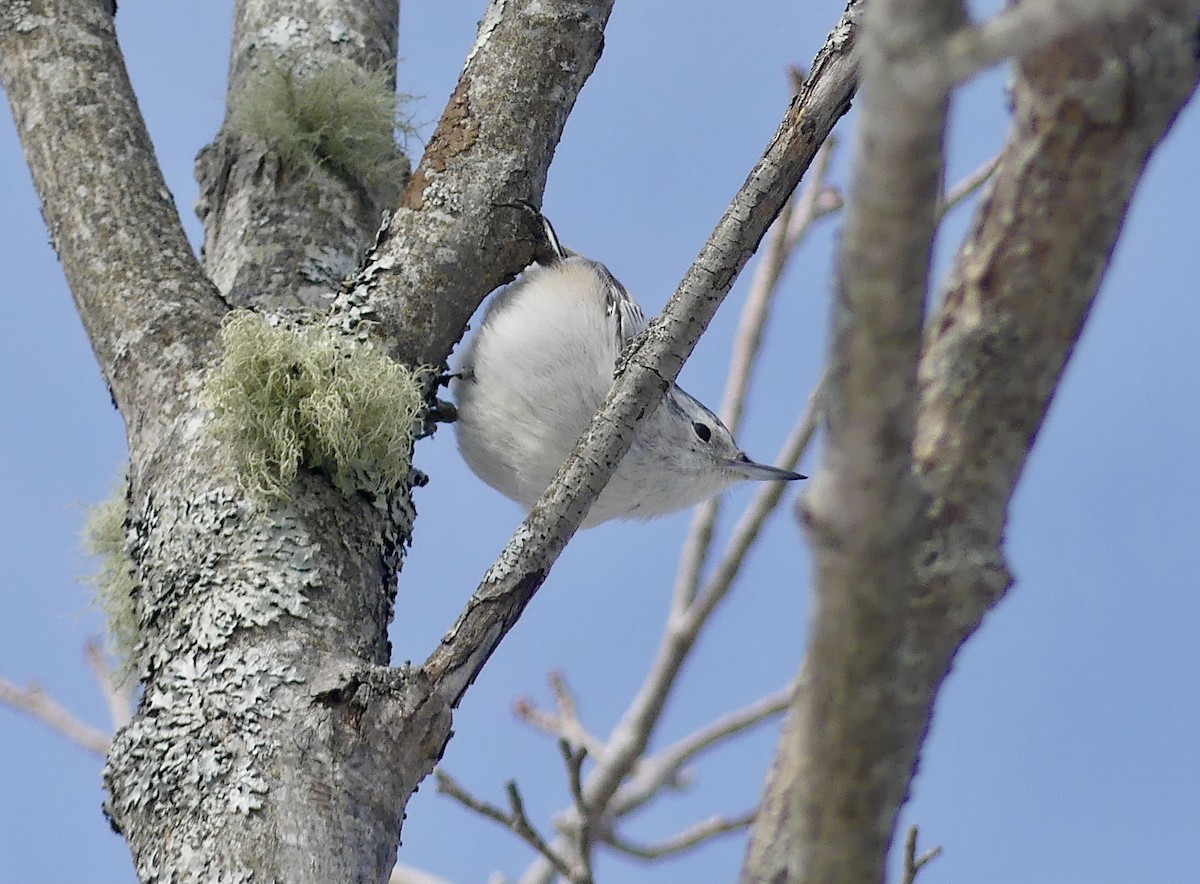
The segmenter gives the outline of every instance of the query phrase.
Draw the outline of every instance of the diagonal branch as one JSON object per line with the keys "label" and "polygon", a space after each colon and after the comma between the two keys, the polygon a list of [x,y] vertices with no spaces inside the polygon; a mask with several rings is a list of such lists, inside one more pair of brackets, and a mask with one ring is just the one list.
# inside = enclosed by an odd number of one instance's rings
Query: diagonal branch
{"label": "diagonal branch", "polygon": [[688,851],[720,835],[740,831],[750,826],[756,815],[754,810],[732,817],[713,817],[695,824],[687,829],[672,837],[656,844],[640,844],[624,837],[612,830],[603,836],[603,842],[622,854],[649,862]]}
{"label": "diagonal branch", "polygon": [[102,0],[47,0],[0,14],[0,80],[7,95],[51,237],[94,350],[119,408],[129,423],[155,419],[162,387],[175,389],[180,366],[205,362],[224,307],[192,252],[158,165],[117,44],[110,5]]}
{"label": "diagonal branch", "polygon": [[493,0],[480,24],[478,37],[441,119],[378,245],[371,251],[352,288],[335,301],[335,310],[350,324],[365,305],[378,321],[373,334],[392,341],[394,354],[407,364],[443,365],[483,298],[530,263],[536,241],[530,218],[505,206],[521,198],[539,206],[553,154],[575,101],[601,54],[604,28],[615,0]]}
{"label": "diagonal branch", "polygon": [[515,781],[509,781],[506,785],[506,791],[509,801],[509,811],[504,810],[471,794],[450,775],[440,769],[434,772],[438,791],[458,801],[469,809],[511,830],[552,864],[556,871],[572,882],[590,881],[590,874],[573,872],[564,859],[553,850],[528,819],[520,793]]}
{"label": "diagonal branch", "polygon": [[85,644],[85,659],[95,678],[108,706],[114,732],[127,725],[132,716],[133,706],[133,677],[127,673],[123,678],[115,676],[98,641],[90,640]]}
{"label": "diagonal branch", "polygon": [[[788,263],[815,220],[828,212],[829,204],[820,198],[827,193],[825,177],[834,142],[831,137],[818,152],[803,190],[786,204],[767,236],[763,253],[755,272],[742,311],[720,412],[723,423],[737,436],[752,374],[760,353],[771,306]],[[676,616],[681,614],[695,597],[704,565],[710,551],[721,500],[718,496],[696,507],[682,550],[672,598],[672,610]]]}
{"label": "diagonal branch", "polygon": [[635,775],[613,796],[610,815],[614,817],[624,815],[644,805],[668,784],[679,780],[683,766],[699,754],[728,738],[777,716],[786,709],[795,688],[790,685],[765,696],[742,708],[726,714],[668,747],[641,761]]}
{"label": "diagonal branch", "polygon": [[51,697],[37,684],[23,689],[0,675],[0,703],[26,713],[81,747],[102,757],[108,754],[110,739],[107,734],[81,721]]}
{"label": "diagonal branch", "polygon": [[962,28],[951,36],[938,52],[932,54],[927,63],[941,68],[948,86],[961,83],[1013,55],[1036,52],[1056,41],[1101,23],[1120,24],[1147,6],[1145,0],[1106,0],[1102,4],[1090,0],[1046,0],[1046,2],[1026,2],[1009,6],[983,25]]}
{"label": "diagonal branch", "polygon": [[[535,506],[487,574],[455,625],[423,666],[437,690],[456,705],[497,646],[518,619],[631,443],[635,423],[674,378],[740,271],[805,172],[836,120],[847,110],[856,79],[855,65],[848,56],[849,37],[844,35],[838,46],[819,58],[812,78],[791,104],[776,135],[738,193],[664,311],[628,349],[605,404],[540,501]],[[588,789],[591,806],[601,806],[616,788],[620,778],[602,785],[600,801]]]}

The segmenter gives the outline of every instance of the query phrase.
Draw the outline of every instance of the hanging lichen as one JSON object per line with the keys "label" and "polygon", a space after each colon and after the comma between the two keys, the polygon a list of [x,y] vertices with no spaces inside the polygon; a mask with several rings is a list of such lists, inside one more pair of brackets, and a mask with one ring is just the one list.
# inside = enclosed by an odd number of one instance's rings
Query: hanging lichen
{"label": "hanging lichen", "polygon": [[285,497],[301,466],[325,471],[345,494],[361,491],[378,494],[398,486],[409,475],[413,443],[424,404],[424,376],[389,358],[370,342],[342,335],[320,324],[270,323],[259,314],[239,309],[228,316],[222,330],[223,359],[207,377],[203,402],[214,412],[214,429],[229,445],[243,489],[261,498]]}
{"label": "hanging lichen", "polygon": [[88,508],[82,533],[82,544],[86,552],[98,559],[99,568],[86,578],[95,590],[97,603],[104,613],[109,640],[109,650],[119,660],[121,675],[127,675],[132,670],[139,639],[139,623],[135,595],[137,583],[133,575],[133,563],[126,545],[127,501],[126,497],[127,481],[124,472],[108,499]]}
{"label": "hanging lichen", "polygon": [[304,174],[323,164],[338,174],[372,187],[402,182],[409,172],[409,162],[395,141],[398,132],[406,136],[415,130],[401,110],[412,96],[397,94],[386,71],[368,72],[347,61],[335,62],[316,70],[305,70],[295,58],[287,56],[267,62],[236,98],[228,123],[232,132],[259,139],[290,168]]}

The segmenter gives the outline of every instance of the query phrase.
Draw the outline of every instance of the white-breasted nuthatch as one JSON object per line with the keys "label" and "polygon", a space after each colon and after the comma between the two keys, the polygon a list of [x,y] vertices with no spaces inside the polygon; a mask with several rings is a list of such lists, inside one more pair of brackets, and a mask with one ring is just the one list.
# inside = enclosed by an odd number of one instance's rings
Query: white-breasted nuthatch
{"label": "white-breasted nuthatch", "polygon": [[[618,357],[646,323],[642,310],[604,265],[563,249],[547,219],[537,214],[553,256],[549,262],[529,266],[519,279],[495,296],[477,333],[466,349],[453,388],[457,402],[456,436],[460,452],[474,473],[504,495],[529,508],[540,498],[604,401],[611,386]],[[650,518],[686,508],[720,493],[742,480],[797,480],[803,475],[752,461],[737,447],[730,431],[707,407],[673,383],[655,410],[637,425],[632,445],[581,525],[586,528],[614,518]]]}

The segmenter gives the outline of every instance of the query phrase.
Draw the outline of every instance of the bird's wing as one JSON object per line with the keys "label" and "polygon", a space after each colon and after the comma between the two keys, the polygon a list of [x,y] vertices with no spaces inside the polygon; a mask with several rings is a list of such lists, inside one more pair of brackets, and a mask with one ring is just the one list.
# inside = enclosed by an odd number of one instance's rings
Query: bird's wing
{"label": "bird's wing", "polygon": [[571,260],[585,262],[597,272],[606,284],[605,301],[605,314],[614,319],[618,352],[623,352],[626,347],[646,326],[647,322],[640,307],[625,288],[603,264],[583,257],[563,246],[549,220],[537,211],[547,242],[556,259],[554,263]]}
{"label": "bird's wing", "polygon": [[625,288],[603,265],[597,264],[598,269],[602,272],[607,282],[606,300],[605,307],[607,315],[614,318],[619,351],[623,352],[627,345],[646,327],[647,322],[640,307]]}

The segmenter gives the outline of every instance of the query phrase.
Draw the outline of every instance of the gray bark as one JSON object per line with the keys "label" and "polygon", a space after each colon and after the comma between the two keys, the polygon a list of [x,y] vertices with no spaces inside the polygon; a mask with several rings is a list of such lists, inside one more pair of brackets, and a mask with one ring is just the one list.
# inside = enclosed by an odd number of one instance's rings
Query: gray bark
{"label": "gray bark", "polygon": [[[881,880],[898,813],[917,763],[940,686],[962,644],[1011,585],[1002,545],[1009,500],[1100,283],[1145,163],[1197,86],[1196,3],[1151,3],[1127,23],[1091,27],[1028,55],[1018,67],[1014,90],[1014,122],[1000,165],[952,271],[940,306],[925,327],[920,352],[913,345],[921,315],[919,293],[902,254],[891,267],[863,256],[843,273],[833,358],[844,379],[829,398],[829,447],[822,473],[801,508],[816,552],[818,601],[809,656],[780,743],[743,872],[744,881]],[[894,182],[928,182],[929,154],[871,151],[904,135],[864,123],[864,162],[887,170],[888,180],[858,179],[850,212],[882,219],[899,205],[891,193]],[[861,348],[872,339],[891,350],[901,341],[907,360],[894,368],[901,379],[866,388],[852,384],[876,358]],[[895,88],[935,100],[911,54],[887,72],[888,87],[864,78],[864,89]],[[888,318],[888,306],[860,307],[858,293],[891,293],[902,277],[909,277],[908,317]],[[934,194],[927,192],[909,215],[925,228]],[[897,243],[914,234],[894,219],[886,236]],[[888,23],[921,14],[911,5]],[[868,423],[888,414],[897,415],[889,426]],[[856,246],[848,228],[845,255]],[[866,411],[866,425],[848,420]]]}
{"label": "gray bark", "polygon": [[333,64],[349,64],[365,72],[385,71],[394,82],[398,32],[399,0],[331,0],[319,3],[300,3],[293,0],[239,0],[235,12],[227,101],[227,125],[198,156],[196,170],[201,187],[197,210],[205,226],[204,267],[230,303],[240,306],[329,308],[330,294],[354,271],[380,223],[381,214],[406,182],[397,181],[383,187],[369,187],[323,166],[311,171],[289,169],[263,146],[228,131],[228,110],[237,106],[256,76],[274,64],[296,64],[298,73],[317,72]]}
{"label": "gray bark", "polygon": [[[131,463],[127,535],[138,578],[143,699],[131,723],[116,736],[105,775],[110,820],[129,842],[142,881],[305,881],[384,880],[394,861],[406,802],[440,756],[450,733],[450,709],[421,673],[391,668],[387,636],[400,560],[414,517],[407,486],[395,489],[382,509],[364,495],[347,499],[320,473],[303,473],[288,501],[256,505],[239,488],[227,453],[206,429],[208,416],[197,401],[204,373],[218,356],[217,333],[227,306],[213,278],[234,302],[278,309],[305,303],[337,282],[375,235],[379,201],[358,183],[319,174],[300,187],[260,148],[219,137],[200,164],[207,243],[204,269],[192,254],[158,169],[116,43],[110,5],[98,0],[8,4],[0,18],[0,72],[55,243],[96,354],[127,425]],[[520,247],[483,247],[495,190],[537,200],[567,112],[599,56],[607,3],[496,4],[456,96],[477,95],[476,137],[434,155],[417,177],[426,185],[445,171],[478,184],[454,201],[425,199],[425,236],[395,232],[413,288],[392,285],[385,308],[397,315],[381,333],[404,362],[444,362],[474,308],[498,280],[524,266]],[[395,44],[395,4],[367,1],[320,4],[245,1],[238,6],[230,89],[235,96],[261,52],[287,49],[391,68]],[[434,342],[406,328],[407,317],[433,296],[454,308],[437,312],[441,331]],[[440,249],[454,251],[464,272],[438,285]],[[526,127],[492,126],[489,120],[521,119],[529,95],[537,96],[539,114]],[[269,24],[287,20],[285,47],[264,40]],[[434,141],[465,122],[455,103]],[[539,28],[540,42],[524,40],[526,26]]]}
{"label": "gray bark", "polygon": [[[208,432],[197,391],[218,354],[216,334],[230,303],[275,309],[321,304],[373,239],[388,194],[322,171],[300,182],[260,147],[220,134],[201,159],[204,266],[191,255],[128,85],[106,0],[13,0],[0,10],[0,72],[57,250],[95,352],[128,428],[131,463],[127,535],[137,570],[144,698],[134,719],[115,739],[106,774],[111,821],[128,840],[142,880],[384,880],[393,862],[407,800],[438,759],[450,735],[451,709],[523,609],[627,446],[636,417],[674,375],[846,102],[854,80],[852,14],[842,23],[812,80],[828,93],[801,95],[666,312],[632,348],[604,411],[424,668],[391,668],[387,633],[400,561],[415,516],[407,487],[394,488],[384,508],[340,494],[321,473],[303,473],[289,501],[255,505],[238,487],[228,455]],[[817,549],[819,604],[812,648],[754,833],[744,878],[767,880],[877,880],[940,684],[958,649],[1010,584],[1001,546],[1007,502],[1100,280],[1145,160],[1197,83],[1195,3],[1161,1],[1132,24],[1065,39],[1026,58],[1018,73],[1013,137],[935,317],[921,330],[947,82],[920,50],[960,25],[957,3],[881,0],[876,69],[898,74],[867,101],[864,156],[841,264],[828,459],[804,512]],[[564,121],[599,55],[612,0],[494,2],[431,144],[358,273],[333,304],[347,330],[368,314],[390,355],[408,364],[442,365],[483,296],[523,267],[534,249],[513,199],[538,202]],[[280,54],[392,70],[396,5],[388,0],[241,0],[235,26],[229,93],[235,101],[255,67]],[[586,783],[589,798],[614,794],[620,776]]]}

